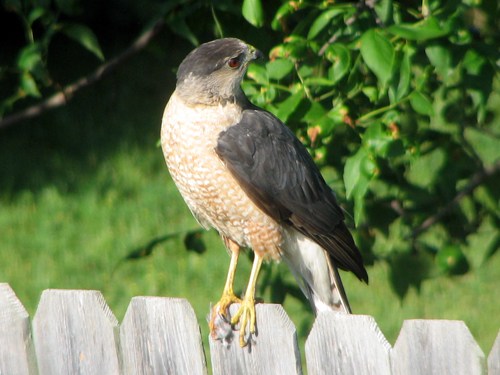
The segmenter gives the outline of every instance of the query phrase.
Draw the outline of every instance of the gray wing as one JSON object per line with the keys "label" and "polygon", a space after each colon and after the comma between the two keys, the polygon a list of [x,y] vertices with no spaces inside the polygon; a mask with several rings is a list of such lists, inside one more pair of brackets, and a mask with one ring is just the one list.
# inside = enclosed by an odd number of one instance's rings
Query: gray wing
{"label": "gray wing", "polygon": [[334,193],[324,180],[308,151],[295,136],[280,120],[270,113],[261,109],[248,109],[243,112],[241,121],[220,134],[215,151],[241,185],[244,190],[256,205],[278,222],[285,222],[313,240],[326,250],[337,267],[351,271],[360,279],[368,281],[368,276],[363,265],[362,257],[354,242],[350,233],[344,222],[344,215],[336,200]]}

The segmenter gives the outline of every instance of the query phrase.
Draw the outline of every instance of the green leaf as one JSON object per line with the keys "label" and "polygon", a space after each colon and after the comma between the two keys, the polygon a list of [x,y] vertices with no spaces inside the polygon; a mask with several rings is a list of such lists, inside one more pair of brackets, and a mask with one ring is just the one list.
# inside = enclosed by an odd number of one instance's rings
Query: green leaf
{"label": "green leaf", "polygon": [[421,41],[431,39],[442,37],[448,35],[451,31],[451,27],[447,24],[441,26],[435,18],[431,17],[422,22],[411,24],[406,24],[402,23],[397,25],[390,26],[388,29],[389,32],[397,36],[410,40],[417,40]]}
{"label": "green leaf", "polygon": [[319,17],[315,20],[310,29],[308,34],[307,39],[312,40],[327,26],[328,26],[332,19],[338,15],[344,13],[345,10],[341,8],[334,8],[325,11],[321,13]]}
{"label": "green leaf", "polygon": [[250,64],[248,68],[247,73],[248,77],[249,77],[259,84],[264,85],[268,85],[269,83],[268,73],[267,68],[257,64]]}
{"label": "green leaf", "polygon": [[435,68],[437,72],[445,83],[449,84],[454,76],[454,68],[452,65],[452,55],[450,50],[444,46],[440,45],[431,45],[426,48],[425,51],[431,63]]}
{"label": "green leaf", "polygon": [[61,31],[67,35],[67,36],[81,44],[84,47],[102,61],[105,59],[103,55],[97,39],[95,35],[92,30],[88,27],[82,24],[76,23],[65,23],[61,25]]}
{"label": "green leaf", "polygon": [[310,101],[310,107],[304,116],[305,117],[302,117],[301,121],[308,123],[317,123],[327,116],[326,112],[322,105],[315,101]]}
{"label": "green leaf", "polygon": [[318,76],[316,71],[315,70],[315,66],[307,63],[302,63],[299,68],[298,71],[299,75],[304,78],[305,77],[316,77]]}
{"label": "green leaf", "polygon": [[473,49],[468,49],[466,52],[464,57],[462,61],[463,66],[468,74],[476,76],[480,75],[482,68],[486,62],[486,59],[475,50]]}
{"label": "green leaf", "polygon": [[30,12],[28,16],[28,20],[30,25],[39,18],[43,16],[47,11],[45,8],[41,7],[36,7]]}
{"label": "green leaf", "polygon": [[413,157],[410,161],[410,167],[407,173],[407,181],[415,185],[424,189],[428,189],[432,186],[435,185],[442,170],[446,162],[446,152],[441,148],[437,148],[431,152],[417,157]]}
{"label": "green leaf", "polygon": [[492,135],[475,128],[471,127],[467,127],[464,132],[464,137],[470,144],[474,149],[474,150],[486,167],[490,166],[496,162],[500,159],[500,139]]}
{"label": "green leaf", "polygon": [[450,245],[439,250],[436,256],[435,260],[438,267],[445,273],[449,275],[462,275],[468,272],[470,268],[469,263],[465,255],[462,251],[459,246],[454,245]]}
{"label": "green leaf", "polygon": [[432,103],[429,98],[420,92],[418,91],[414,91],[411,95],[410,99],[410,103],[414,110],[418,113],[424,115],[432,116],[434,113]]}
{"label": "green leaf", "polygon": [[467,247],[465,251],[474,268],[477,268],[484,264],[492,255],[500,249],[499,243],[500,239],[500,232],[491,215],[487,215],[482,221],[479,227],[476,231],[467,236]]}
{"label": "green leaf", "polygon": [[403,141],[400,139],[394,139],[382,146],[380,150],[379,151],[379,155],[384,158],[391,158],[404,155],[406,151],[404,147]]}
{"label": "green leaf", "polygon": [[365,86],[362,88],[362,92],[367,96],[370,101],[370,102],[374,102],[378,100],[378,91],[376,87],[370,86]]}
{"label": "green leaf", "polygon": [[178,16],[171,16],[167,21],[170,29],[175,33],[181,36],[190,42],[195,46],[197,46],[200,44],[195,34],[191,30],[187,24],[185,19]]}
{"label": "green leaf", "polygon": [[[377,199],[374,208],[376,212],[370,212],[370,219],[375,221],[371,227],[375,231],[374,236],[373,250],[376,254],[380,255],[385,259],[395,252],[410,252],[412,249],[412,243],[406,239],[411,233],[410,227],[405,224],[406,219],[404,219],[400,216],[394,216],[394,211],[387,210],[387,199],[381,200]],[[370,192],[377,191],[377,185],[380,185],[381,181],[374,179],[370,184]],[[393,200],[395,195],[400,194],[391,187],[391,193],[388,199]],[[370,211],[373,209],[370,206]]]}
{"label": "green leaf", "polygon": [[32,76],[29,72],[25,72],[22,76],[21,81],[21,89],[28,95],[39,98],[42,97],[42,96],[38,89],[36,82]]}
{"label": "green leaf", "polygon": [[309,77],[310,78],[306,78],[304,81],[305,86],[333,86],[334,84],[334,82],[326,78],[322,77]]}
{"label": "green leaf", "polygon": [[394,23],[392,22],[393,10],[393,5],[392,0],[380,0],[375,3],[375,7],[374,8],[378,16],[383,23],[384,25],[388,25],[390,23]]}
{"label": "green leaf", "polygon": [[26,71],[33,72],[37,70],[41,67],[43,67],[42,53],[41,52],[42,48],[39,43],[35,42],[35,43],[30,44],[23,48],[20,53],[18,58],[17,65],[21,70]]}
{"label": "green leaf", "polygon": [[403,155],[405,152],[404,145],[400,139],[395,139],[388,133],[383,125],[379,122],[376,122],[369,125],[363,136],[363,144],[369,148],[371,152],[383,158],[393,157]]}
{"label": "green leaf", "polygon": [[[361,202],[361,198],[363,198],[368,188],[369,183],[372,177],[369,171],[373,169],[373,163],[369,158],[369,153],[367,148],[361,147],[355,154],[346,160],[344,171],[344,182],[346,190],[346,196],[348,200],[352,196],[355,200],[355,205]],[[360,208],[355,208],[355,217],[357,212],[359,213]]]}
{"label": "green leaf", "polygon": [[500,185],[500,177],[493,176],[488,179],[484,185],[481,185],[476,188],[473,193],[474,200],[478,202],[481,206],[491,212],[495,212],[500,218],[500,192],[498,188]]}
{"label": "green leaf", "polygon": [[346,106],[342,104],[344,103],[339,102],[338,104],[327,113],[328,117],[334,121],[334,123],[339,124],[345,124],[345,118],[349,113],[349,108]]}
{"label": "green leaf", "polygon": [[307,40],[299,36],[295,35],[292,35],[287,38],[286,44],[284,46],[285,55],[290,58],[295,59],[305,59],[308,55],[308,45]]}
{"label": "green leaf", "polygon": [[271,24],[271,26],[273,30],[283,30],[282,23],[285,19],[286,21],[287,16],[288,16],[296,11],[296,9],[294,5],[289,2],[285,2],[284,4],[280,6],[280,7],[276,13]]}
{"label": "green leaf", "polygon": [[292,70],[294,66],[293,62],[287,59],[278,58],[273,61],[267,63],[266,66],[267,72],[270,79],[280,80],[289,74]]}
{"label": "green leaf", "polygon": [[242,13],[245,19],[251,24],[256,27],[262,27],[264,23],[264,18],[262,5],[260,0],[244,0],[242,7]]}
{"label": "green leaf", "polygon": [[477,116],[477,120],[479,124],[484,123],[487,115],[487,103],[493,88],[494,77],[496,73],[492,65],[488,63],[487,59],[477,51],[474,49],[468,49],[462,61],[462,65],[467,74],[464,75],[463,82],[469,96],[472,99]]}
{"label": "green leaf", "polygon": [[[438,249],[442,248],[446,246],[450,243],[450,235],[447,228],[440,222],[436,223],[426,231],[422,233],[418,236],[418,244],[422,246],[427,249]],[[436,201],[434,193],[431,199],[419,199],[418,205],[421,207],[427,206],[433,209],[438,202]],[[419,191],[410,192],[412,195],[416,193],[420,197],[424,191],[421,190]],[[407,238],[412,234],[410,233],[401,238]],[[411,194],[409,197],[411,198]]]}
{"label": "green leaf", "polygon": [[376,29],[370,29],[362,35],[360,42],[360,49],[363,59],[369,68],[376,75],[382,86],[386,86],[391,77],[395,58],[395,51],[393,46],[388,38]]}
{"label": "green leaf", "polygon": [[344,45],[340,43],[335,43],[328,46],[325,52],[325,56],[328,60],[332,62],[333,64],[329,71],[329,79],[336,83],[346,75],[349,71],[350,66],[351,62],[351,57],[349,49]]}
{"label": "green leaf", "polygon": [[416,53],[416,48],[408,43],[403,47],[403,57],[401,62],[399,83],[397,89],[396,100],[400,100],[407,95],[410,89],[411,79],[411,70],[412,56]]}
{"label": "green leaf", "polygon": [[286,123],[288,119],[294,112],[297,108],[303,99],[303,94],[301,90],[289,97],[279,105],[277,116],[282,121]]}
{"label": "green leaf", "polygon": [[379,151],[384,145],[392,140],[392,137],[388,135],[380,122],[374,122],[368,126],[363,136],[363,144],[367,146],[372,152],[378,153]]}

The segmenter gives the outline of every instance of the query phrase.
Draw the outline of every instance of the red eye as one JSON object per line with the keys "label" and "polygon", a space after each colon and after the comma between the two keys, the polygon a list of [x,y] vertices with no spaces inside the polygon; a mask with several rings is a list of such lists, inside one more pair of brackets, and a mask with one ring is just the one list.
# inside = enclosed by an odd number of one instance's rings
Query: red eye
{"label": "red eye", "polygon": [[240,64],[239,57],[233,57],[235,58],[231,58],[228,62],[229,67],[233,68],[237,68],[239,65]]}

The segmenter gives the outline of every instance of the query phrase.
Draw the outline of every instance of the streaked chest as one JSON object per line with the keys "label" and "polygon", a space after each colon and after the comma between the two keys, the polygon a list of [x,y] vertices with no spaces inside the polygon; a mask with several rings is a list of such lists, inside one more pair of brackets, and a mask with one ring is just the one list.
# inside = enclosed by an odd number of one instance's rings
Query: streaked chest
{"label": "streaked chest", "polygon": [[199,222],[205,227],[212,226],[242,246],[252,247],[255,251],[266,253],[266,257],[279,258],[279,245],[282,241],[280,225],[270,218],[254,204],[214,151],[220,133],[241,120],[241,108],[231,104],[216,107],[202,106],[188,107],[174,94],[166,107],[163,118],[161,140],[164,155],[171,175],[186,203]]}
{"label": "streaked chest", "polygon": [[241,118],[241,108],[233,104],[228,104],[224,106],[209,106],[199,105],[192,107],[185,105],[181,99],[174,93],[166,107],[163,118],[161,136],[162,147],[170,171],[174,180],[189,186],[194,184],[194,180],[198,181],[195,186],[207,188],[217,182],[221,178],[221,174],[228,174],[227,170],[214,151],[219,134],[230,126],[239,122]]}

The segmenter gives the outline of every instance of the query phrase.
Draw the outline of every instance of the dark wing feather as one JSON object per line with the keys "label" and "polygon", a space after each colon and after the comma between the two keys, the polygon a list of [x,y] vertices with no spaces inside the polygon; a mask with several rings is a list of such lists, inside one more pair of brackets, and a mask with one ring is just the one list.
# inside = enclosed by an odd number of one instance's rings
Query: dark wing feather
{"label": "dark wing feather", "polygon": [[331,189],[325,182],[312,158],[298,139],[281,121],[269,112],[259,109],[248,109],[243,112],[241,121],[220,134],[215,151],[255,204],[275,220],[289,224],[327,250],[336,266],[342,269],[352,271],[360,279],[368,281],[368,277],[362,261],[362,257],[353,240],[351,235],[344,222],[344,216]]}

